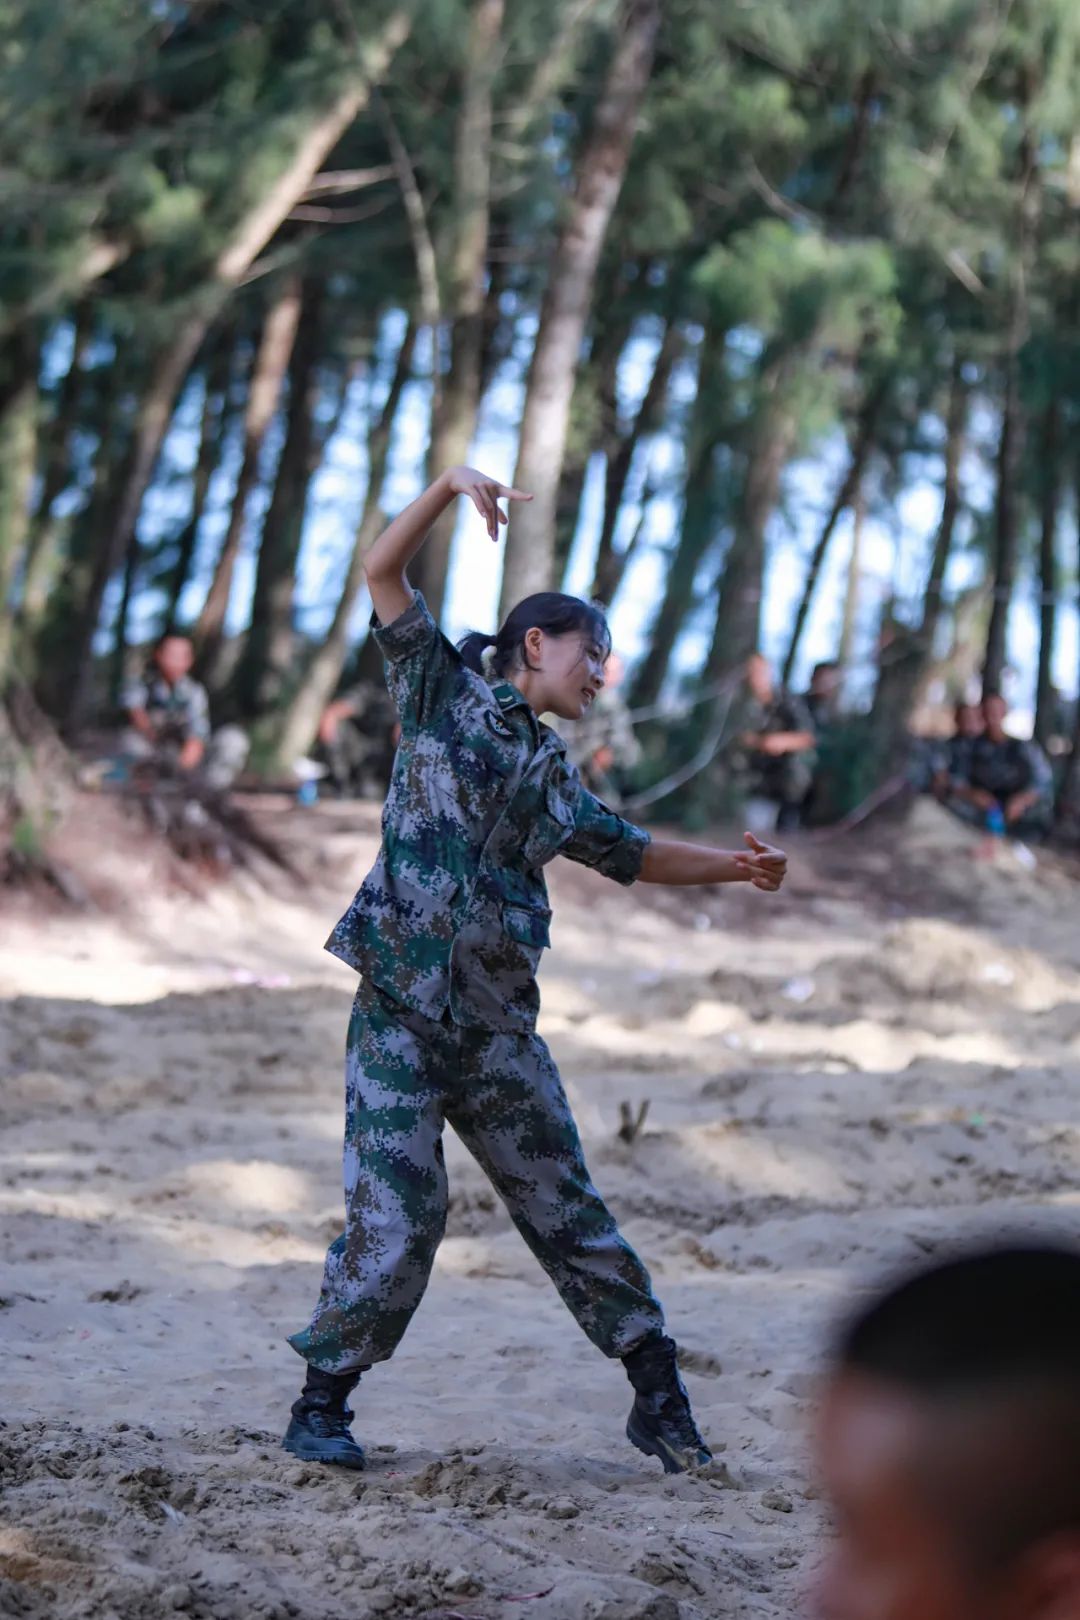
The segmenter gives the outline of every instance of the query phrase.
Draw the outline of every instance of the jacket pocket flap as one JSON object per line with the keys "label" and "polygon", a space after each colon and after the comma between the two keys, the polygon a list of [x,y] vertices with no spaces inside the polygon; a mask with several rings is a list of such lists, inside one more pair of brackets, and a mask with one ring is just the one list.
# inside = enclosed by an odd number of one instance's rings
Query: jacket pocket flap
{"label": "jacket pocket flap", "polygon": [[550,944],[549,924],[551,915],[550,911],[533,909],[520,906],[504,905],[502,913],[505,930],[512,939],[535,948],[547,948]]}
{"label": "jacket pocket flap", "polygon": [[393,873],[392,881],[395,886],[418,891],[431,899],[447,902],[452,900],[460,888],[458,880],[450,873],[441,868],[433,866],[421,867],[411,862],[398,864]]}

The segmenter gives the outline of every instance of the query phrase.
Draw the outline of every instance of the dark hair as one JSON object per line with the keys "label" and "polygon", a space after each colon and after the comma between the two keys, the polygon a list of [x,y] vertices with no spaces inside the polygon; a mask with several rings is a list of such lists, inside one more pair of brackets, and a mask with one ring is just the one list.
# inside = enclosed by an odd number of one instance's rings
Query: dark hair
{"label": "dark hair", "polygon": [[[932,1405],[936,1411],[935,1446],[939,1476],[951,1470],[954,1484],[944,1505],[975,1557],[987,1563],[1005,1560],[1058,1530],[1080,1531],[1080,1251],[1048,1243],[979,1249],[924,1270],[884,1292],[844,1326],[834,1347],[837,1366],[869,1375]],[[1001,1434],[1010,1456],[1008,1470],[981,1467],[976,1435]],[[950,1416],[967,1425],[958,1436],[944,1433]],[[965,1437],[973,1456],[962,1455]]]}
{"label": "dark hair", "polygon": [[487,648],[494,647],[493,672],[500,677],[506,677],[518,662],[530,668],[524,646],[524,639],[529,629],[538,628],[550,635],[556,636],[578,632],[597,641],[603,648],[605,659],[611,652],[611,636],[602,605],[560,592],[542,592],[527,597],[515,606],[495,636],[476,631],[468,633],[457,645],[467,667],[478,673],[483,674],[482,657]]}

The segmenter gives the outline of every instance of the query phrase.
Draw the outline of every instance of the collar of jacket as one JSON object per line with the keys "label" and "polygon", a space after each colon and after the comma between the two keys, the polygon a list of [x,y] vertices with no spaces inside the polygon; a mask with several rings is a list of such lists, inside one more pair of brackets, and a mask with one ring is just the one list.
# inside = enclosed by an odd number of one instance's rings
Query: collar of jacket
{"label": "collar of jacket", "polygon": [[520,691],[511,682],[500,682],[492,687],[493,696],[504,714],[509,711],[518,708],[524,709],[536,743],[549,738],[556,750],[565,753],[566,744],[559,734],[540,721],[532,707]]}

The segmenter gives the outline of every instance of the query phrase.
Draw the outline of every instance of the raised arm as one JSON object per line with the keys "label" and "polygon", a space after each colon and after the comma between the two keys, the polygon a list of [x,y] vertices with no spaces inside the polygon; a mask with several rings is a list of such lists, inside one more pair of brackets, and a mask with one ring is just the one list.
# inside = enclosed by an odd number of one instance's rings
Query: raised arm
{"label": "raised arm", "polygon": [[496,541],[500,523],[505,524],[508,519],[498,506],[498,499],[531,500],[531,496],[506,486],[469,467],[454,467],[441,474],[426,490],[394,519],[371,548],[365,561],[365,574],[375,613],[383,626],[392,623],[411,605],[415,594],[406,577],[406,570],[425,542],[434,523],[458,495],[468,495],[485,521],[490,538]]}

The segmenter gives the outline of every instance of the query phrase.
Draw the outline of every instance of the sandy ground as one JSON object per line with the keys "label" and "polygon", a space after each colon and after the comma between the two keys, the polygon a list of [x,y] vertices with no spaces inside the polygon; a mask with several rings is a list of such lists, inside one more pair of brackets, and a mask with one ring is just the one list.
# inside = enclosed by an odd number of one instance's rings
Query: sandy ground
{"label": "sandy ground", "polygon": [[[376,819],[369,809],[276,812],[279,831],[319,854],[318,870],[299,899],[234,884],[205,899],[163,897],[124,920],[7,911],[0,940],[4,1399],[0,1436],[0,1613],[48,1617],[357,1620],[380,1614],[500,1620],[675,1620],[798,1613],[827,1533],[807,1457],[817,1369],[828,1322],[885,1267],[913,1262],[972,1231],[1075,1225],[1080,1129],[1067,1087],[1080,1055],[1080,925],[1074,887],[1052,866],[978,862],[969,836],[924,805],[906,833],[801,846],[786,894],[624,892],[569,866],[554,873],[555,947],[544,972],[544,1031],[564,1069],[596,1178],[649,1264],[680,1343],[695,1408],[725,1464],[714,1479],[667,1479],[623,1440],[629,1386],[579,1333],[470,1159],[451,1137],[452,1216],[430,1291],[397,1357],[365,1379],[356,1399],[371,1466],[363,1477],[298,1465],[277,1446],[301,1367],[282,1337],[305,1321],[340,1213],[341,1051],[353,977],[319,947],[375,849]],[[621,1103],[651,1103],[645,1130],[629,1148],[616,1137]],[[133,849],[127,871],[136,893],[146,876]]]}

